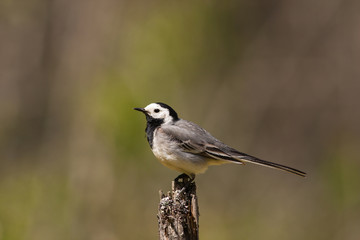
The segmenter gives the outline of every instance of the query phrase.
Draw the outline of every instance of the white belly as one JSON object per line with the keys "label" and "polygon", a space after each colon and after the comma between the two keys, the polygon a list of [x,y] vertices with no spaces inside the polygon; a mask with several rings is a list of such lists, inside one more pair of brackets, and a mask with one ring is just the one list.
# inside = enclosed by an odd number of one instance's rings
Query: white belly
{"label": "white belly", "polygon": [[[202,173],[206,171],[209,165],[210,161],[207,159],[201,156],[186,152],[183,152],[178,146],[178,142],[174,141],[167,137],[163,134],[157,129],[154,133],[153,147],[152,150],[157,159],[165,166],[169,168],[177,171],[182,173],[191,174],[195,174]],[[155,136],[159,134],[162,136]]]}

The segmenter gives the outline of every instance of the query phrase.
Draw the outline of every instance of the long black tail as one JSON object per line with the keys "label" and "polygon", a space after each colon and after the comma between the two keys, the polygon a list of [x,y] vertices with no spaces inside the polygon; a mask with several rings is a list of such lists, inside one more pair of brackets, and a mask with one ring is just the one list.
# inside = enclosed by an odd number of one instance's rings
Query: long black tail
{"label": "long black tail", "polygon": [[249,162],[251,163],[260,165],[276,169],[282,170],[288,172],[304,177],[306,177],[306,173],[302,171],[283,165],[267,161],[260,159],[250,155],[244,154],[246,153],[237,152],[238,156],[239,154],[238,159],[241,161]]}

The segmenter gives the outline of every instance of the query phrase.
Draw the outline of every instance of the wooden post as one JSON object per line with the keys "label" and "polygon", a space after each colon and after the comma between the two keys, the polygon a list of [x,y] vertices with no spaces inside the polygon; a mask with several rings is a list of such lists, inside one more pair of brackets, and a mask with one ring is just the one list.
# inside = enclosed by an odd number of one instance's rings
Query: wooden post
{"label": "wooden post", "polygon": [[167,196],[160,190],[160,202],[157,216],[158,220],[160,240],[199,240],[199,214],[198,203],[196,193],[196,185],[188,175],[182,174],[175,179],[172,183],[172,191],[167,193]]}

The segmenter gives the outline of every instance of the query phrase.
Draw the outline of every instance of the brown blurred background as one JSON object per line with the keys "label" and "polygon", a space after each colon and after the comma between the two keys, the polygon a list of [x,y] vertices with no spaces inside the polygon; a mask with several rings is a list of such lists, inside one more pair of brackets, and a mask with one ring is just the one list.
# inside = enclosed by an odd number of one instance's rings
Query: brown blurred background
{"label": "brown blurred background", "polygon": [[291,0],[195,1],[136,1],[104,0],[100,1],[38,0],[18,1],[0,0],[0,240],[127,239],[157,239],[157,219],[158,189],[169,190],[171,180],[179,174],[160,165],[152,154],[144,136],[145,118],[132,107],[143,107],[152,102],[162,101],[174,107],[181,117],[198,123],[224,142],[249,154],[297,168],[309,173],[306,179],[281,172],[248,164],[244,166],[230,165],[210,168],[206,174],[197,177],[200,212],[200,238],[209,240],[228,239],[359,239],[360,233],[360,103],[360,2],[354,0],[300,1]]}

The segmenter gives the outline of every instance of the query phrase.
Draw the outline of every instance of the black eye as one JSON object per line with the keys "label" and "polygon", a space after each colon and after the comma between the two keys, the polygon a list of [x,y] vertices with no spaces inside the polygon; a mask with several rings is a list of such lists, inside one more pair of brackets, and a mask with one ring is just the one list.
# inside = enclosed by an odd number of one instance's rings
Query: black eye
{"label": "black eye", "polygon": [[158,109],[154,109],[155,114],[156,113],[160,112],[160,110]]}

